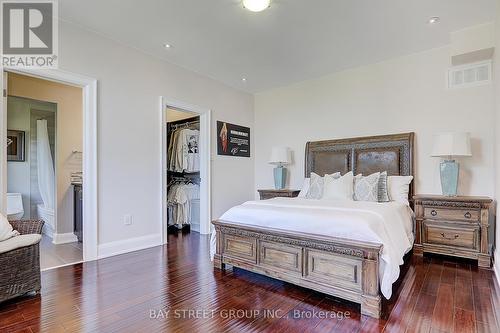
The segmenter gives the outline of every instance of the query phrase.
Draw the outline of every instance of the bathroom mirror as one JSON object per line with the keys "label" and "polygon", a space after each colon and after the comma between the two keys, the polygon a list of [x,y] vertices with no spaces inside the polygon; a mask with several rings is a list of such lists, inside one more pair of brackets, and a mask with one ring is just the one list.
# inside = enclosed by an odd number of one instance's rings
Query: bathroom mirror
{"label": "bathroom mirror", "polygon": [[7,160],[10,161],[25,162],[25,132],[18,130],[8,130],[7,139]]}

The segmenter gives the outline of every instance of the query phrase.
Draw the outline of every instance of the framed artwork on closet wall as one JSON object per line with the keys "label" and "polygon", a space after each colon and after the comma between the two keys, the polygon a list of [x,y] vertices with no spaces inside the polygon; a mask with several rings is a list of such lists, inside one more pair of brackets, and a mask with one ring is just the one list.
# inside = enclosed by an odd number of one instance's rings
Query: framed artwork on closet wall
{"label": "framed artwork on closet wall", "polygon": [[241,157],[250,157],[250,128],[221,121],[217,121],[217,147],[218,155],[232,156]]}
{"label": "framed artwork on closet wall", "polygon": [[7,137],[7,161],[24,162],[25,160],[25,132],[18,130],[8,130]]}

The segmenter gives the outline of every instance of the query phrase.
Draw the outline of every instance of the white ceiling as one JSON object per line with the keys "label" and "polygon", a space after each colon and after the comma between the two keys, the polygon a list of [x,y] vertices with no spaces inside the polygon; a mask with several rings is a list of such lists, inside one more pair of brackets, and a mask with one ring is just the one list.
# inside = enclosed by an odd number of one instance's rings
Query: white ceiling
{"label": "white ceiling", "polygon": [[[64,20],[84,26],[125,44],[139,49],[242,90],[256,92],[324,75],[336,71],[440,46],[449,43],[449,33],[462,28],[493,20],[495,11],[495,0],[273,0],[270,9],[260,13],[253,13],[243,9],[240,0],[60,0],[59,14]],[[441,24],[433,26],[426,24],[430,16],[441,16]],[[174,46],[167,50],[162,46],[168,42]],[[241,77],[246,77],[248,81],[242,82]]]}

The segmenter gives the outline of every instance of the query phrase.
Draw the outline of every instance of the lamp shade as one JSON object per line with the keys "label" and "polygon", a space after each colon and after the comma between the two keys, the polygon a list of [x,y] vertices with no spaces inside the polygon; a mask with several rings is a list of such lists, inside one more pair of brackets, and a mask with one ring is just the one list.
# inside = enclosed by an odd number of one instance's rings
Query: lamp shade
{"label": "lamp shade", "polygon": [[472,156],[470,138],[470,134],[466,132],[456,132],[454,133],[443,133],[436,136],[434,140],[434,144],[432,154],[431,156],[435,157],[446,156]]}
{"label": "lamp shade", "polygon": [[292,163],[291,162],[290,153],[288,148],[287,147],[277,146],[278,147],[273,147],[272,150],[271,157],[269,163],[272,164],[283,165]]}

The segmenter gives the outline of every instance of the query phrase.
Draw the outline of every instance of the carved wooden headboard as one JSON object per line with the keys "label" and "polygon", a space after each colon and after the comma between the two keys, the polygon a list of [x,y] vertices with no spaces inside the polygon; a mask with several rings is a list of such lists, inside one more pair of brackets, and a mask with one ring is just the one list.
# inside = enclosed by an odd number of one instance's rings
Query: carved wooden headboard
{"label": "carved wooden headboard", "polygon": [[[367,175],[376,172],[388,171],[388,175],[401,175],[406,176],[410,175],[414,176],[414,166],[413,162],[414,150],[414,132],[410,133],[376,136],[309,142],[306,145],[305,158],[305,176],[309,178],[312,171],[321,176],[339,171],[343,174],[352,170],[355,175],[360,173]],[[414,180],[410,186],[409,200],[411,200],[414,194]]]}

